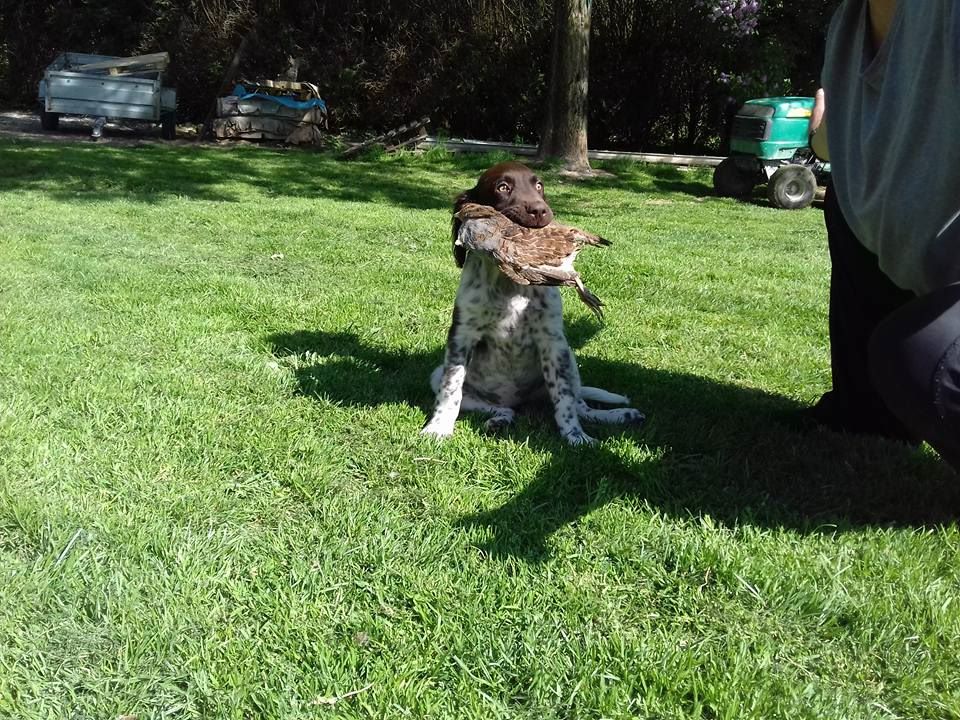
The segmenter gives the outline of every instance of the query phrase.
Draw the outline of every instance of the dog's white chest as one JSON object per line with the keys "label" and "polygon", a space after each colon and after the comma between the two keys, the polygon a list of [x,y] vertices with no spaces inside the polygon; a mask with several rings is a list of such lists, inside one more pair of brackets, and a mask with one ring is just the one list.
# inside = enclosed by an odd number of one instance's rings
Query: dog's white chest
{"label": "dog's white chest", "polygon": [[504,299],[503,307],[496,324],[496,330],[497,334],[502,336],[511,335],[515,333],[518,327],[522,325],[524,319],[531,305],[531,297],[525,294],[514,294]]}

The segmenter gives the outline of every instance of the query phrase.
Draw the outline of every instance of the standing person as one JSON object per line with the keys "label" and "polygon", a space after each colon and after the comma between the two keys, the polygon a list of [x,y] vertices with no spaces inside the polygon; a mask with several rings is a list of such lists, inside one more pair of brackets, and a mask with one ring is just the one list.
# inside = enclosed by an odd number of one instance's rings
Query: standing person
{"label": "standing person", "polygon": [[835,12],[828,34],[822,80],[825,97],[819,94],[813,120],[823,117],[813,136],[814,148],[826,147],[833,173],[825,202],[825,219],[832,263],[829,324],[833,388],[805,413],[810,421],[836,430],[879,435],[911,442],[928,441],[954,468],[960,470],[960,0],[845,0]]}

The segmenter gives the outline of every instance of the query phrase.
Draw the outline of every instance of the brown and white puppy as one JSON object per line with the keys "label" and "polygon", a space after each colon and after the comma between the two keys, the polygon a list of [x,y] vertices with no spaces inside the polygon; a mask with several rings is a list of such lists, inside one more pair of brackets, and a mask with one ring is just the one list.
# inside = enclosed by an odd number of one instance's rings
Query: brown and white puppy
{"label": "brown and white puppy", "polygon": [[[453,218],[453,250],[456,264],[463,268],[448,336],[444,363],[432,372],[430,382],[436,396],[436,408],[421,433],[440,438],[451,436],[460,410],[490,413],[487,430],[495,430],[512,423],[517,406],[548,396],[562,437],[572,445],[596,443],[582,428],[580,420],[609,423],[642,423],[645,416],[633,408],[596,409],[589,406],[587,400],[612,405],[627,405],[628,398],[595,388],[582,386],[576,361],[564,333],[561,297],[557,287],[514,283],[488,258],[457,243],[461,220]],[[530,228],[544,228],[553,221],[553,213],[545,199],[542,181],[528,168],[516,161],[496,164],[481,175],[475,187],[461,194],[455,201],[454,214],[469,202],[492,207],[518,224]]]}

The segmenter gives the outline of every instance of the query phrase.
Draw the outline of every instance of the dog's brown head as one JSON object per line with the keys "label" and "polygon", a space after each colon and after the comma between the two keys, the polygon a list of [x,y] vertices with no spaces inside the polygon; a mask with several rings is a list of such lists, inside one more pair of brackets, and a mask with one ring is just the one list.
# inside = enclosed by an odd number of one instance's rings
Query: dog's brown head
{"label": "dog's brown head", "polygon": [[[509,161],[496,164],[482,174],[473,188],[464,192],[455,199],[454,214],[466,203],[475,203],[492,207],[500,212],[516,223],[524,227],[537,228],[546,227],[553,219],[553,213],[544,196],[543,184],[530,168],[518,162]],[[462,267],[466,256],[466,249],[454,245],[453,252],[458,267]],[[459,229],[460,221],[454,218],[453,223],[453,239],[455,240]]]}

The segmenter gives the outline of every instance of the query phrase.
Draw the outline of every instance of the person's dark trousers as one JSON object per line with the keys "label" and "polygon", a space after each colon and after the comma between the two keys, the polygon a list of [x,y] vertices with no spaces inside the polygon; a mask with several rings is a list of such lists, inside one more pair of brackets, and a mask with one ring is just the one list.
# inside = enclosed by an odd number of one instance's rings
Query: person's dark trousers
{"label": "person's dark trousers", "polygon": [[903,306],[882,322],[872,335],[868,352],[871,377],[887,405],[915,437],[925,440],[956,470],[960,471],[960,283],[956,283],[918,298]]}
{"label": "person's dark trousers", "polygon": [[878,435],[910,442],[918,440],[887,407],[869,374],[868,351],[870,337],[879,324],[895,310],[914,299],[915,295],[896,286],[879,268],[877,258],[858,241],[844,219],[832,189],[827,187],[824,211],[832,266],[829,303],[829,330],[832,376],[832,388],[806,414],[811,421],[838,431]]}
{"label": "person's dark trousers", "polygon": [[828,188],[824,206],[832,268],[829,325],[833,386],[807,414],[814,421],[840,431],[879,435],[909,442],[927,441],[956,469],[960,470],[960,282],[921,297],[896,286],[879,268],[877,258],[858,241],[844,219],[832,191]]}

